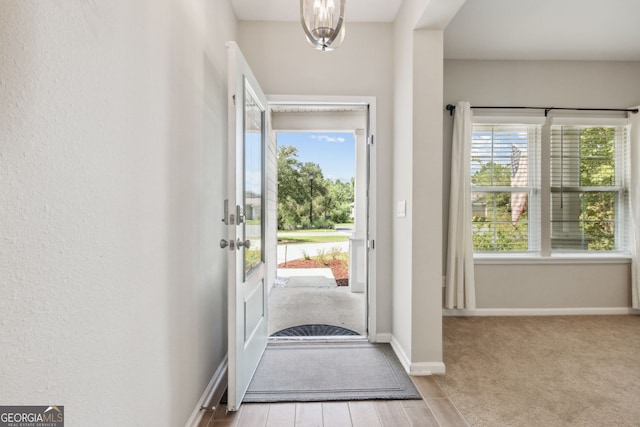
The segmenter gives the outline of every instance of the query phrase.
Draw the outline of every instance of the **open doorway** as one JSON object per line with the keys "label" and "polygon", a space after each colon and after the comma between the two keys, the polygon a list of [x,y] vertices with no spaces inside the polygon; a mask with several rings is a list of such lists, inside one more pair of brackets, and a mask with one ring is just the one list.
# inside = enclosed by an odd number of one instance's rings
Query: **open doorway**
{"label": "open doorway", "polygon": [[362,105],[342,106],[293,106],[272,107],[272,138],[276,140],[278,186],[277,209],[277,245],[276,278],[269,296],[269,335],[273,337],[306,337],[329,336],[368,337],[365,242],[367,234],[367,147],[368,107]]}

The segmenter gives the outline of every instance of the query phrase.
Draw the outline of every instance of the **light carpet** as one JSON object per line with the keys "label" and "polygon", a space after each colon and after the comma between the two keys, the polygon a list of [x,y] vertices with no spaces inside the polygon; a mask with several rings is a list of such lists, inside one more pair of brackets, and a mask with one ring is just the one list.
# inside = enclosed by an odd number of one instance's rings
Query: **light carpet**
{"label": "light carpet", "polygon": [[270,343],[262,358],[243,402],[289,402],[386,399],[421,399],[419,394],[388,344],[354,343]]}
{"label": "light carpet", "polygon": [[443,321],[445,374],[435,377],[444,392],[472,426],[640,426],[640,316],[567,316],[562,317],[445,317]]}

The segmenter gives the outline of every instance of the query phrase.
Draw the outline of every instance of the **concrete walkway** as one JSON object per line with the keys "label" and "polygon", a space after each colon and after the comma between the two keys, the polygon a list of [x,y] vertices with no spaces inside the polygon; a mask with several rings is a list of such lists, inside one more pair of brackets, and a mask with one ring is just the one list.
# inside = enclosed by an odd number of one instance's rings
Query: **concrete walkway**
{"label": "concrete walkway", "polygon": [[337,287],[337,282],[332,272],[331,268],[277,268],[277,277],[275,287],[284,287],[288,288],[301,287]]}
{"label": "concrete walkway", "polygon": [[[365,302],[365,293],[353,293],[350,287],[337,287],[330,269],[298,269],[278,269],[277,275],[286,279],[282,284],[271,289],[269,296],[269,320],[268,331],[269,335],[289,327],[310,324],[324,324],[343,327],[354,331],[362,335],[366,335]],[[327,252],[337,247],[345,252],[349,252],[349,240],[343,242],[279,244],[277,248],[278,264],[304,258],[305,254],[312,256],[318,255],[318,250]],[[293,235],[320,236],[333,235],[352,236],[352,229],[347,228],[334,232],[327,232],[289,233]],[[278,237],[286,237],[288,233],[280,232]],[[329,275],[334,281],[328,280]]]}

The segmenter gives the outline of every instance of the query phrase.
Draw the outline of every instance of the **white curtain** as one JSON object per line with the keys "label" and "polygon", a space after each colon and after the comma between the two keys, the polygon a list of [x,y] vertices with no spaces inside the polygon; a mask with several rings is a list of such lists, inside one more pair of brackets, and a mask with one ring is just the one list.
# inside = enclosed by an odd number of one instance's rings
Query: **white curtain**
{"label": "white curtain", "polygon": [[630,139],[631,171],[630,195],[631,211],[632,235],[632,307],[635,309],[640,309],[640,209],[640,113],[635,114],[630,114]]}
{"label": "white curtain", "polygon": [[445,308],[475,309],[476,305],[475,298],[474,271],[473,258],[470,165],[470,157],[472,125],[470,105],[468,102],[458,102],[455,111],[452,144],[451,181],[449,212],[448,244],[446,273]]}

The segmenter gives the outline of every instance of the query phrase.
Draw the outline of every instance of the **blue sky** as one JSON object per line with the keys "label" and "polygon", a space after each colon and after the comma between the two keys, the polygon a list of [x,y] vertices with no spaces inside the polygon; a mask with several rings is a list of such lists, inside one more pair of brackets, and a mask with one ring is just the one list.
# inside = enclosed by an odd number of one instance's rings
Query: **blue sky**
{"label": "blue sky", "polygon": [[307,132],[278,132],[277,137],[278,146],[287,145],[291,145],[298,148],[298,160],[303,163],[310,162],[319,164],[323,172],[325,178],[334,180],[339,179],[343,181],[348,181],[354,176],[355,164],[355,139],[353,133]]}

